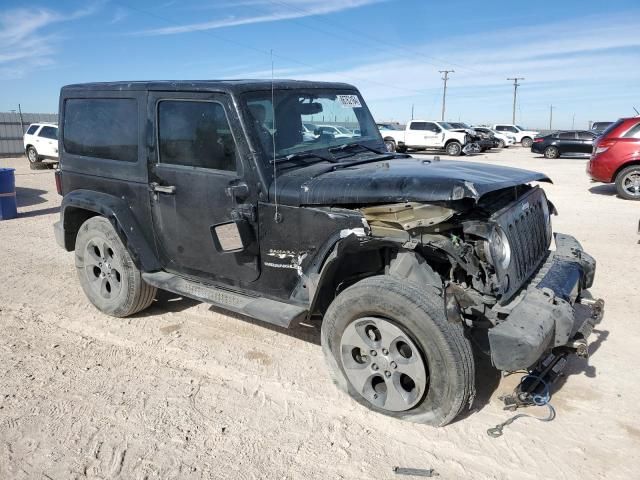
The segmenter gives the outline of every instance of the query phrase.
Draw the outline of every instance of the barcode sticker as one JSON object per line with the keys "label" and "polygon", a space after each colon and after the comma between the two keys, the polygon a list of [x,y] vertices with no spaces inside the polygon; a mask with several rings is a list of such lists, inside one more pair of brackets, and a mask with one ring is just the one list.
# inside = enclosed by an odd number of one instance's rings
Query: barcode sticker
{"label": "barcode sticker", "polygon": [[337,95],[337,99],[344,108],[358,108],[362,107],[362,106],[357,95]]}

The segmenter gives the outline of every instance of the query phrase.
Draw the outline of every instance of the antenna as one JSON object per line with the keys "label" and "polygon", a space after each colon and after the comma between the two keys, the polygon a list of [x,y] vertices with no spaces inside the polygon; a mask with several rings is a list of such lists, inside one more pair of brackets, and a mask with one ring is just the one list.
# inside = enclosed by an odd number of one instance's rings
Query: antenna
{"label": "antenna", "polygon": [[636,106],[631,107],[633,108],[637,115],[640,115],[640,112],[638,111],[639,110],[634,107]]}
{"label": "antenna", "polygon": [[282,218],[278,208],[277,189],[277,173],[276,150],[275,136],[276,130],[275,100],[274,87],[274,73],[273,50],[270,50],[271,62],[271,91],[272,113],[272,131],[273,129],[272,137],[273,159],[272,157],[273,167],[274,197],[275,212],[274,219],[276,223],[281,223]]}

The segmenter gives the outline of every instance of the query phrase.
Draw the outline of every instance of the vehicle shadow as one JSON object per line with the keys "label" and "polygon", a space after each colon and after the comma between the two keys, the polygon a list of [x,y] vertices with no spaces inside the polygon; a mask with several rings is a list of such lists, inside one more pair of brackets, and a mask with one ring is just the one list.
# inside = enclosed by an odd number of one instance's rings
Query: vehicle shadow
{"label": "vehicle shadow", "polygon": [[601,195],[616,196],[617,192],[614,184],[599,184],[601,185],[594,186],[589,188],[589,192]]}
{"label": "vehicle shadow", "polygon": [[288,328],[281,327],[246,316],[221,308],[214,306],[210,306],[208,310],[217,313],[254,325],[276,332],[319,346],[321,345],[321,319],[312,319],[293,324]]}
{"label": "vehicle shadow", "polygon": [[196,300],[186,297],[164,290],[159,289],[153,302],[149,308],[132,316],[132,318],[167,313],[177,313],[202,303]]}
{"label": "vehicle shadow", "polygon": [[35,217],[38,216],[59,213],[61,207],[57,206],[56,207],[52,207],[24,212],[19,212],[18,217],[21,218]]}
{"label": "vehicle shadow", "polygon": [[16,187],[16,200],[18,208],[41,204],[47,201],[44,197],[41,197],[48,192],[44,190],[22,187]]}

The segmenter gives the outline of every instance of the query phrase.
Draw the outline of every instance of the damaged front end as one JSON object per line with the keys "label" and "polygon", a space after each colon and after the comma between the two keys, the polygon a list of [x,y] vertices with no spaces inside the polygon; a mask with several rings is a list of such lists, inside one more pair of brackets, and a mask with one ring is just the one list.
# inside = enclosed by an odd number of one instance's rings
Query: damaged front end
{"label": "damaged front end", "polygon": [[564,234],[552,234],[550,215],[556,211],[540,187],[521,186],[491,193],[472,206],[447,203],[426,204],[413,202],[367,207],[360,209],[369,226],[371,237],[398,242],[403,250],[412,251],[425,260],[426,267],[434,274],[426,278],[440,278],[449,320],[464,322],[476,344],[491,356],[492,363],[497,369],[508,371],[533,368],[551,353],[563,356],[569,353],[585,356],[587,352],[587,339],[602,317],[604,304],[601,300],[592,300],[587,290],[593,285],[596,261],[584,251],[576,239]]}

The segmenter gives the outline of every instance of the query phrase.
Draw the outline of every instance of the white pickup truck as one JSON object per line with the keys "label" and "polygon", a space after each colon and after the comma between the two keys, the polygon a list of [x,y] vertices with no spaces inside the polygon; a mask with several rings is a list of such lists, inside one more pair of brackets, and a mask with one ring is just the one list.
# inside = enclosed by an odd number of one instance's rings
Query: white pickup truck
{"label": "white pickup truck", "polygon": [[527,130],[517,125],[511,124],[495,124],[491,127],[495,130],[501,133],[509,133],[515,136],[516,143],[521,143],[523,147],[530,148],[533,142],[533,139],[540,133],[537,131]]}
{"label": "white pickup truck", "polygon": [[471,136],[464,132],[456,131],[445,122],[417,120],[413,120],[408,123],[404,129],[386,124],[378,124],[379,129],[388,151],[393,151],[404,152],[409,148],[419,150],[443,150],[449,155],[454,156],[458,156],[463,153],[463,149],[467,144],[471,142]]}

